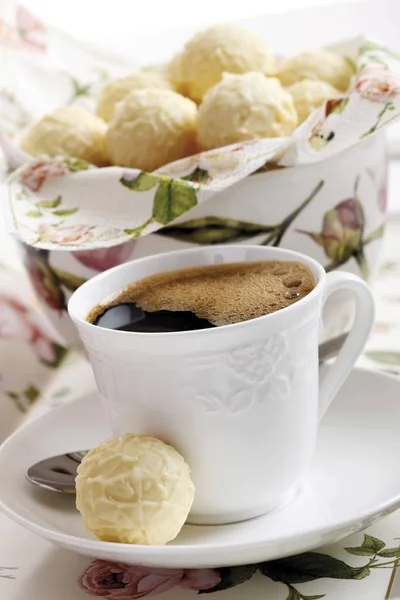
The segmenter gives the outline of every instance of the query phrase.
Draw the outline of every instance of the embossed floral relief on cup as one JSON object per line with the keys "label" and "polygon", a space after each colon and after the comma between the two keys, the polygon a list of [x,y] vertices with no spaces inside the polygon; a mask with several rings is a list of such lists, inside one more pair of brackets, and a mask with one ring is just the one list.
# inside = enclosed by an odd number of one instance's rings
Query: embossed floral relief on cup
{"label": "embossed floral relief on cup", "polygon": [[262,404],[272,398],[276,400],[284,400],[290,396],[294,370],[290,364],[290,357],[288,351],[288,342],[286,334],[282,333],[270,337],[267,341],[262,343],[237,347],[225,353],[212,353],[183,360],[185,369],[190,375],[190,369],[195,368],[206,373],[208,369],[217,369],[223,385],[217,386],[211,395],[206,385],[202,391],[201,382],[202,378],[199,378],[199,384],[195,386],[183,375],[183,386],[185,395],[198,406],[203,406],[208,413],[217,413],[221,412],[231,415],[238,415],[251,408],[254,403]]}

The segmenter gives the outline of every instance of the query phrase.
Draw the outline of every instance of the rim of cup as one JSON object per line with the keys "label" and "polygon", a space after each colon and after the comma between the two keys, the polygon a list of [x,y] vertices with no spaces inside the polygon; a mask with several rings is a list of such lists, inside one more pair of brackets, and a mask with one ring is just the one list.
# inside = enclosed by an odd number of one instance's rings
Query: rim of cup
{"label": "rim of cup", "polygon": [[[271,258],[265,258],[266,261],[270,260],[295,261],[307,266],[313,274],[315,279],[315,287],[305,296],[298,301],[288,306],[268,314],[248,320],[221,326],[199,330],[164,332],[151,332],[151,337],[189,336],[194,334],[211,335],[218,331],[234,328],[238,329],[251,323],[258,323],[262,319],[275,319],[299,309],[307,303],[312,302],[315,296],[320,293],[326,277],[325,269],[319,262],[305,254],[290,250],[268,246],[231,244],[227,245],[216,245],[178,250],[137,258],[104,271],[87,280],[73,293],[68,302],[68,311],[69,315],[76,325],[90,329],[100,329],[95,325],[86,320],[90,311],[98,305],[105,304],[118,295],[127,285],[159,273],[166,273],[170,271],[182,270],[203,265],[199,264],[187,265],[180,267],[173,267],[169,269],[161,269],[153,273],[137,279],[133,276],[130,282],[112,290],[83,313],[81,306],[82,300],[90,288],[97,285],[119,271],[129,271],[135,265],[155,262],[162,257],[168,257],[173,258],[180,255],[200,254],[229,253],[233,250],[241,249],[244,254],[255,250],[271,254]],[[149,336],[149,332],[135,332],[111,329],[103,327],[102,332],[107,331],[127,336]],[[231,264],[237,262],[256,262],[263,259],[253,258],[249,260],[231,260],[215,263],[204,263],[204,266],[211,266],[215,264]],[[281,255],[281,258],[273,258],[272,254]]]}

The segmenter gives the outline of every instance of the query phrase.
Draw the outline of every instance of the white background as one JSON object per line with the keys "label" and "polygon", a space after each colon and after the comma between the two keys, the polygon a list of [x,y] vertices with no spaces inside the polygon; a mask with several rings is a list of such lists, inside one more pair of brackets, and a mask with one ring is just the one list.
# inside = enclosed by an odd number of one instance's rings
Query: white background
{"label": "white background", "polygon": [[[23,0],[23,4],[50,21],[80,36],[93,39],[97,39],[120,34],[133,34],[138,31],[154,31],[171,27],[192,24],[200,25],[220,20],[231,20],[260,14],[282,12],[289,9],[334,4],[346,4],[347,0],[235,0],[176,0],[69,0],[65,2],[58,0]],[[362,4],[365,0],[354,0]]]}

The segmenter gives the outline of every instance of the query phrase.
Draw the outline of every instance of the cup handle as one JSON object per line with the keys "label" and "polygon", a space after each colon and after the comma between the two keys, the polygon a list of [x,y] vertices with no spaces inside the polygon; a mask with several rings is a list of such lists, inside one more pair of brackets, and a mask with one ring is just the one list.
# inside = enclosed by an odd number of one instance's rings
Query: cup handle
{"label": "cup handle", "polygon": [[320,409],[319,419],[322,419],[335,396],[346,379],[362,351],[369,335],[374,321],[374,302],[371,290],[362,279],[350,273],[340,272],[332,272],[327,275],[322,301],[322,308],[333,293],[339,290],[349,290],[354,294],[356,302],[355,320],[346,340],[339,354],[331,368],[323,377],[319,387]]}

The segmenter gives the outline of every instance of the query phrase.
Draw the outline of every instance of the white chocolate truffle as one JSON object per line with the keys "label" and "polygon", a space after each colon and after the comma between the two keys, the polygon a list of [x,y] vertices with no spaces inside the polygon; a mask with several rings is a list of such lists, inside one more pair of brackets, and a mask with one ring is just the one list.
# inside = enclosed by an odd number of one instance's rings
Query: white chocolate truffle
{"label": "white chocolate truffle", "polygon": [[153,437],[129,434],[107,440],[89,452],[79,466],[76,481],[76,505],[82,517],[85,528],[104,541],[137,544],[163,545],[177,536],[186,520],[194,498],[194,486],[191,480],[189,467],[180,454],[172,447]]}
{"label": "white chocolate truffle", "polygon": [[98,117],[91,114],[83,108],[71,106],[58,108],[51,113],[47,114],[31,127],[22,140],[21,147],[25,152],[34,156],[46,155],[53,156],[64,156],[81,159],[100,167],[108,164],[106,137],[107,127],[106,123]]}
{"label": "white chocolate truffle", "polygon": [[181,69],[182,51],[175,54],[167,66],[167,77],[177,92],[183,95],[189,95],[185,92],[187,91],[187,87],[182,80]]}
{"label": "white chocolate truffle", "polygon": [[190,155],[197,151],[197,107],[195,103],[173,91],[172,90],[142,90],[133,92],[123,101],[118,105],[108,131],[108,145],[109,153],[112,163],[116,165],[136,168],[147,171],[152,171],[168,163]]}
{"label": "white chocolate truffle", "polygon": [[295,83],[287,88],[287,91],[291,94],[298,117],[299,124],[306,120],[310,114],[328,100],[335,98],[340,95],[339,91],[328,83],[323,81],[315,80],[305,79]]}
{"label": "white chocolate truffle", "polygon": [[211,149],[246,140],[291,135],[297,124],[297,116],[291,95],[283,89],[278,79],[266,77],[259,73],[247,73],[240,75],[225,74],[221,82],[208,91],[199,109],[199,141],[202,149]]}
{"label": "white chocolate truffle", "polygon": [[276,75],[284,86],[288,86],[304,79],[317,79],[327,82],[340,91],[346,91],[349,87],[351,78],[354,73],[354,70],[349,60],[338,54],[328,51],[322,50],[320,51],[304,51],[293,57],[283,61]]}
{"label": "white chocolate truffle", "polygon": [[160,72],[144,71],[126,77],[120,78],[110,82],[101,90],[98,101],[97,110],[97,114],[103,119],[108,122],[112,119],[116,104],[127,97],[132,91],[144,89],[173,89],[170,83]]}
{"label": "white chocolate truffle", "polygon": [[182,52],[173,59],[172,79],[181,93],[188,96],[200,104],[207,90],[219,82],[224,72],[241,74],[251,71],[260,72],[266,75],[272,74],[275,69],[275,60],[264,41],[253,33],[237,25],[227,24],[213,26],[198,33],[185,45]]}

